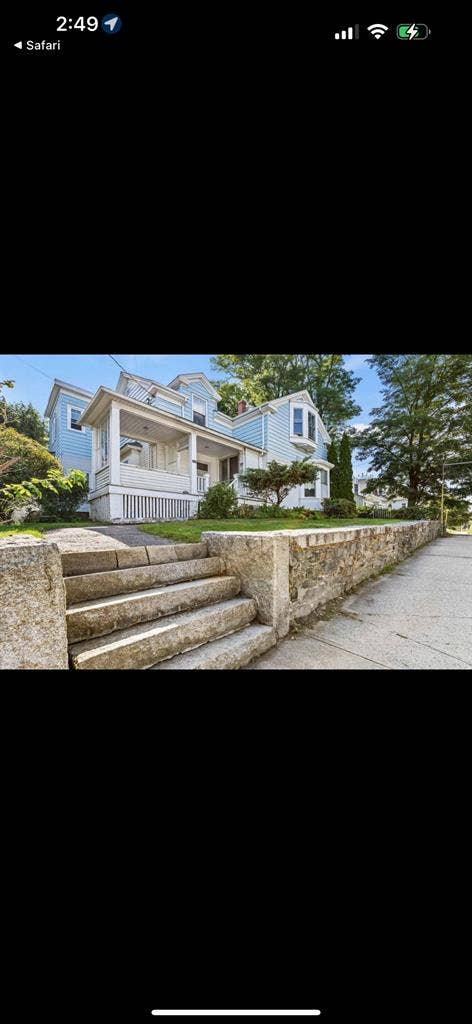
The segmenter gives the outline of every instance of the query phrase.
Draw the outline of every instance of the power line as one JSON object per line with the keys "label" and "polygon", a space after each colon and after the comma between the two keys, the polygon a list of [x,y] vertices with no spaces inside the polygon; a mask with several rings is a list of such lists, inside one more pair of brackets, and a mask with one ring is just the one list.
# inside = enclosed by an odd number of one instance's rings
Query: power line
{"label": "power line", "polygon": [[124,368],[114,356],[110,354],[108,354],[111,359],[115,362],[124,373],[132,377],[140,377],[140,385],[144,391],[145,391],[155,400],[155,393],[152,392],[146,387],[142,383],[142,379],[139,374],[137,375],[132,373]]}
{"label": "power line", "polygon": [[17,358],[25,365],[26,365],[40,373],[49,379],[54,381],[54,378],[53,378],[49,375],[40,369],[30,364],[26,361],[22,359],[18,355],[14,354],[16,359]]}

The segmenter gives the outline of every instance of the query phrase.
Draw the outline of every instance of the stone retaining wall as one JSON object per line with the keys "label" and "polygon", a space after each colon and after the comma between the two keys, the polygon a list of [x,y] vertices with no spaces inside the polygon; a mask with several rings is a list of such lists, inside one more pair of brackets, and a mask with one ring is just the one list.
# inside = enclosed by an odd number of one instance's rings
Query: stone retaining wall
{"label": "stone retaining wall", "polygon": [[240,577],[242,594],[256,598],[259,621],[276,627],[278,637],[286,635],[293,620],[305,617],[334,598],[346,593],[359,583],[385,568],[402,560],[419,547],[437,537],[440,532],[440,521],[415,521],[388,525],[262,532],[209,532],[202,534],[202,541],[206,541],[209,554],[223,557],[227,572]]}
{"label": "stone retaining wall", "polygon": [[20,535],[0,540],[0,669],[68,669],[68,660],[65,588],[62,573],[61,559],[58,548],[55,544],[26,535]]}
{"label": "stone retaining wall", "polygon": [[421,546],[437,537],[440,531],[440,521],[416,521],[416,522],[377,526],[330,529],[311,531],[291,531],[289,537],[289,579],[290,619],[302,618],[333,599],[341,596],[363,581],[387,567],[403,560]]}

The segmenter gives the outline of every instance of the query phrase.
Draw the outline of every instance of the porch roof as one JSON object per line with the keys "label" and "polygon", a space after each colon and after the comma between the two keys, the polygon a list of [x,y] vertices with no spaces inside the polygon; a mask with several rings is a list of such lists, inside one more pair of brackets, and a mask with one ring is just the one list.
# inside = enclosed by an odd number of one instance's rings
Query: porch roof
{"label": "porch roof", "polygon": [[265,450],[208,427],[199,426],[184,417],[147,405],[140,401],[101,385],[78,421],[80,425],[95,426],[101,421],[107,412],[112,402],[116,402],[120,409],[131,412],[135,415],[154,423],[163,425],[183,433],[194,433],[199,436],[221,441],[227,447],[240,451],[246,448],[261,453]]}

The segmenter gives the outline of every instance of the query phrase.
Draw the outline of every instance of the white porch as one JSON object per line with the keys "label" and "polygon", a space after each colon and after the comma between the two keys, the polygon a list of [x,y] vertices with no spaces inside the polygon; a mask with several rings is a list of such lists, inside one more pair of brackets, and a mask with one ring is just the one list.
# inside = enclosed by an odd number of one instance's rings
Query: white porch
{"label": "white porch", "polygon": [[227,481],[238,487],[238,475],[247,468],[258,465],[259,456],[256,450],[249,451],[243,443],[216,439],[208,428],[198,427],[182,418],[182,423],[176,423],[175,418],[152,408],[143,410],[142,404],[128,398],[105,401],[103,394],[101,403],[94,398],[82,421],[92,427],[92,468],[89,497],[91,518],[127,522],[169,519],[187,519],[196,513],[200,501],[210,486],[219,481]]}

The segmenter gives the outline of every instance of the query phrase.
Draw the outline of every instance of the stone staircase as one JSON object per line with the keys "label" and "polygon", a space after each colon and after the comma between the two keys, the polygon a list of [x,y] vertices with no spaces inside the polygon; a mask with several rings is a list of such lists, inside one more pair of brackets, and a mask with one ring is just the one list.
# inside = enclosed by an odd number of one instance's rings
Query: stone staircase
{"label": "stone staircase", "polygon": [[239,669],[276,643],[275,629],[256,622],[257,609],[255,600],[240,595],[240,579],[225,573],[224,561],[218,557],[209,557],[205,543],[141,547],[62,554],[62,563],[67,602],[67,625],[70,667],[77,670],[92,669]]}

